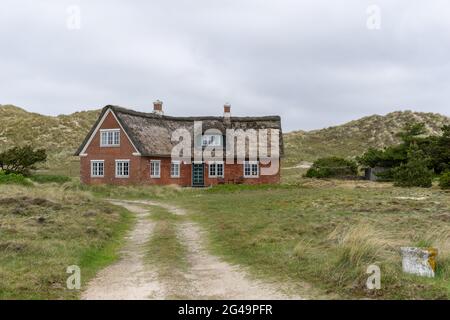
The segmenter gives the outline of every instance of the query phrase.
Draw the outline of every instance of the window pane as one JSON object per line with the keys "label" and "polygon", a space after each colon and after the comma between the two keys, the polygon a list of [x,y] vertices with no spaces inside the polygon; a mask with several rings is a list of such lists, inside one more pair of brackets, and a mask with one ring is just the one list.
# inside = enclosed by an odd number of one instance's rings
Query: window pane
{"label": "window pane", "polygon": [[249,176],[250,174],[250,164],[247,162],[245,162],[244,167],[245,171],[244,169],[244,174],[245,176]]}
{"label": "window pane", "polygon": [[209,164],[209,176],[216,176],[216,165],[214,163],[210,163],[212,164]]}
{"label": "window pane", "polygon": [[258,174],[258,164],[252,164],[252,174],[253,176],[257,176]]}
{"label": "window pane", "polygon": [[217,176],[221,176],[222,178],[223,174],[223,164],[221,163],[219,164],[217,164]]}

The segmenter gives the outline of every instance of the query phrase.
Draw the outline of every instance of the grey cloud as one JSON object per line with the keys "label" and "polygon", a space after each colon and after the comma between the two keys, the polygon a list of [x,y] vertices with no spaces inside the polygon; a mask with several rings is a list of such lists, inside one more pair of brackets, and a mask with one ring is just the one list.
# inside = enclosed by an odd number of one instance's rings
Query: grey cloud
{"label": "grey cloud", "polygon": [[[0,6],[0,104],[12,103],[33,111],[49,114],[69,113],[88,108],[99,108],[106,104],[117,104],[150,111],[152,101],[158,98],[164,101],[166,113],[176,115],[221,114],[223,102],[231,102],[233,113],[237,115],[281,114],[285,131],[320,128],[374,113],[381,114],[400,109],[408,109],[449,114],[447,103],[450,99],[450,74],[448,34],[450,30],[450,6],[443,0],[427,3],[419,1],[297,1],[291,0],[269,1],[123,1],[53,1],[41,2],[20,0],[12,1],[4,0]],[[382,9],[381,31],[366,29],[367,6],[375,3]],[[80,5],[82,30],[69,31],[66,27],[68,5]]]}

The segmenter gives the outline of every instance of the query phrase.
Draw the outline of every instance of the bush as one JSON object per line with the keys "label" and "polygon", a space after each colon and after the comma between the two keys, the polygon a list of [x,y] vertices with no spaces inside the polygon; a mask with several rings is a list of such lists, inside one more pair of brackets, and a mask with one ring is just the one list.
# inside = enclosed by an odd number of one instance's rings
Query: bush
{"label": "bush", "polygon": [[439,186],[443,189],[450,189],[450,171],[445,173],[440,177],[439,183]]}
{"label": "bush", "polygon": [[13,173],[25,175],[29,175],[31,169],[35,169],[35,164],[46,161],[47,155],[45,149],[39,149],[35,150],[30,146],[26,146],[22,147],[14,147],[5,151],[0,153],[0,169],[8,174]]}
{"label": "bush", "polygon": [[395,186],[406,187],[421,187],[428,188],[432,186],[433,174],[433,170],[429,169],[427,165],[428,161],[422,158],[418,157],[419,158],[411,158],[406,164],[402,164],[392,170],[393,174],[394,184]]}
{"label": "bush", "polygon": [[312,166],[307,172],[304,176],[311,178],[324,178],[337,177],[356,176],[358,172],[358,168],[356,162],[336,157],[329,157],[316,160]]}
{"label": "bush", "polygon": [[70,177],[66,176],[58,175],[33,175],[29,178],[32,180],[39,183],[57,183],[61,184],[67,182],[71,180]]}
{"label": "bush", "polygon": [[33,184],[22,175],[20,174],[15,174],[13,173],[7,174],[3,171],[0,171],[0,184],[18,184],[28,186]]}

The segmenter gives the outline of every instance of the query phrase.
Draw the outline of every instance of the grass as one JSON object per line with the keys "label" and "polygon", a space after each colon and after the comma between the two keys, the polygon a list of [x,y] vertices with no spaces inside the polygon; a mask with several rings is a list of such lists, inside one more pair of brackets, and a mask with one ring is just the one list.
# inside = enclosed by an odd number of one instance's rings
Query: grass
{"label": "grass", "polygon": [[153,231],[152,236],[147,245],[147,250],[146,259],[148,263],[156,266],[159,277],[167,281],[173,285],[172,292],[174,292],[173,298],[179,298],[176,293],[180,289],[179,286],[186,285],[185,280],[180,273],[187,269],[188,265],[185,246],[179,240],[177,236],[177,225],[182,218],[171,213],[166,209],[156,206],[149,206],[151,214],[151,219],[156,223]]}
{"label": "grass", "polygon": [[67,176],[61,175],[54,175],[40,174],[36,174],[31,176],[30,175],[30,179],[35,182],[40,183],[53,183],[62,184],[71,180],[71,178]]}
{"label": "grass", "polygon": [[20,174],[16,174],[12,173],[10,174],[6,174],[2,171],[0,171],[0,185],[11,184],[15,184],[25,186],[31,186],[32,184],[27,178]]}
{"label": "grass", "polygon": [[[131,222],[126,212],[102,202],[100,198],[156,199],[188,209],[189,216],[177,216],[160,207],[150,206],[151,216],[155,224],[154,232],[147,246],[147,259],[156,266],[160,277],[171,279],[174,286],[184,285],[179,273],[188,267],[184,245],[177,239],[177,226],[185,219],[192,219],[202,225],[208,232],[211,251],[229,262],[246,266],[256,275],[276,281],[307,283],[325,294],[347,298],[404,299],[448,299],[450,292],[450,201],[448,193],[436,187],[430,189],[410,188],[397,188],[388,183],[303,179],[301,170],[291,169],[291,174],[283,178],[285,183],[278,185],[226,185],[203,189],[145,186],[116,187],[110,186],[84,186],[73,180],[62,184],[43,184],[38,187],[0,186],[1,198],[14,198],[0,205],[0,276],[7,281],[0,284],[0,298],[78,298],[78,293],[64,289],[66,266],[73,264],[81,265],[83,282],[115,259],[122,235]],[[400,246],[432,246],[438,248],[436,278],[429,279],[401,273]],[[375,264],[381,268],[381,290],[370,291],[365,288],[367,266]],[[44,223],[39,223],[39,217],[45,217]]]}
{"label": "grass", "polygon": [[[218,186],[211,189],[197,190],[186,189],[167,199],[188,209],[192,218],[200,223],[209,231],[211,250],[231,262],[249,266],[254,273],[264,277],[293,282],[307,282],[327,293],[333,293],[345,298],[420,299],[448,298],[450,293],[450,262],[449,258],[450,234],[450,200],[447,194],[435,188],[429,190],[396,188],[388,184],[345,181],[322,181],[305,179],[291,185],[267,186]],[[423,243],[425,238],[427,244],[439,248],[437,276],[433,280],[402,274],[399,247]],[[382,290],[370,291],[365,288],[367,266],[377,263],[382,273]],[[424,196],[426,200],[412,200]]]}
{"label": "grass", "polygon": [[85,192],[67,192],[62,186],[48,185],[40,185],[36,187],[26,187],[18,185],[0,186],[0,279],[0,299],[75,299],[79,297],[79,291],[66,289],[67,274],[65,269],[71,265],[78,265],[81,269],[82,287],[86,285],[89,279],[93,277],[98,270],[115,260],[125,232],[133,221],[130,214],[126,211],[95,198]]}

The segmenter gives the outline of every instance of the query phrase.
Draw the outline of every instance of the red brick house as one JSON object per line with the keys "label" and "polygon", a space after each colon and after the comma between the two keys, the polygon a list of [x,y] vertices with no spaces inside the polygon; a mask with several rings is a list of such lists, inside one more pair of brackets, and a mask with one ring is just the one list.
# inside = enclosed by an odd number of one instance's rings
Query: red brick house
{"label": "red brick house", "polygon": [[[182,186],[207,186],[222,183],[246,183],[250,184],[267,183],[278,183],[280,179],[279,161],[283,151],[283,144],[281,130],[281,121],[279,116],[254,117],[231,117],[229,104],[224,106],[224,117],[178,117],[164,116],[161,101],[156,101],[153,113],[143,113],[115,106],[104,106],[98,119],[75,154],[80,157],[80,172],[81,182],[87,184],[115,184],[119,185],[136,184],[150,184],[163,185],[174,184]],[[276,160],[278,164],[275,171],[270,174],[262,174],[265,168],[274,164],[262,161],[259,157],[251,160],[247,157],[242,160],[231,163],[223,157],[213,161],[194,158],[174,160],[171,153],[178,141],[173,142],[173,132],[178,129],[193,133],[192,145],[197,138],[203,149],[212,145],[214,148],[225,149],[226,143],[226,133],[228,129],[243,130],[256,130],[265,129],[278,131]],[[194,122],[202,122],[201,137],[195,138]],[[246,156],[252,146],[246,146]],[[217,133],[209,134],[212,130]]]}

